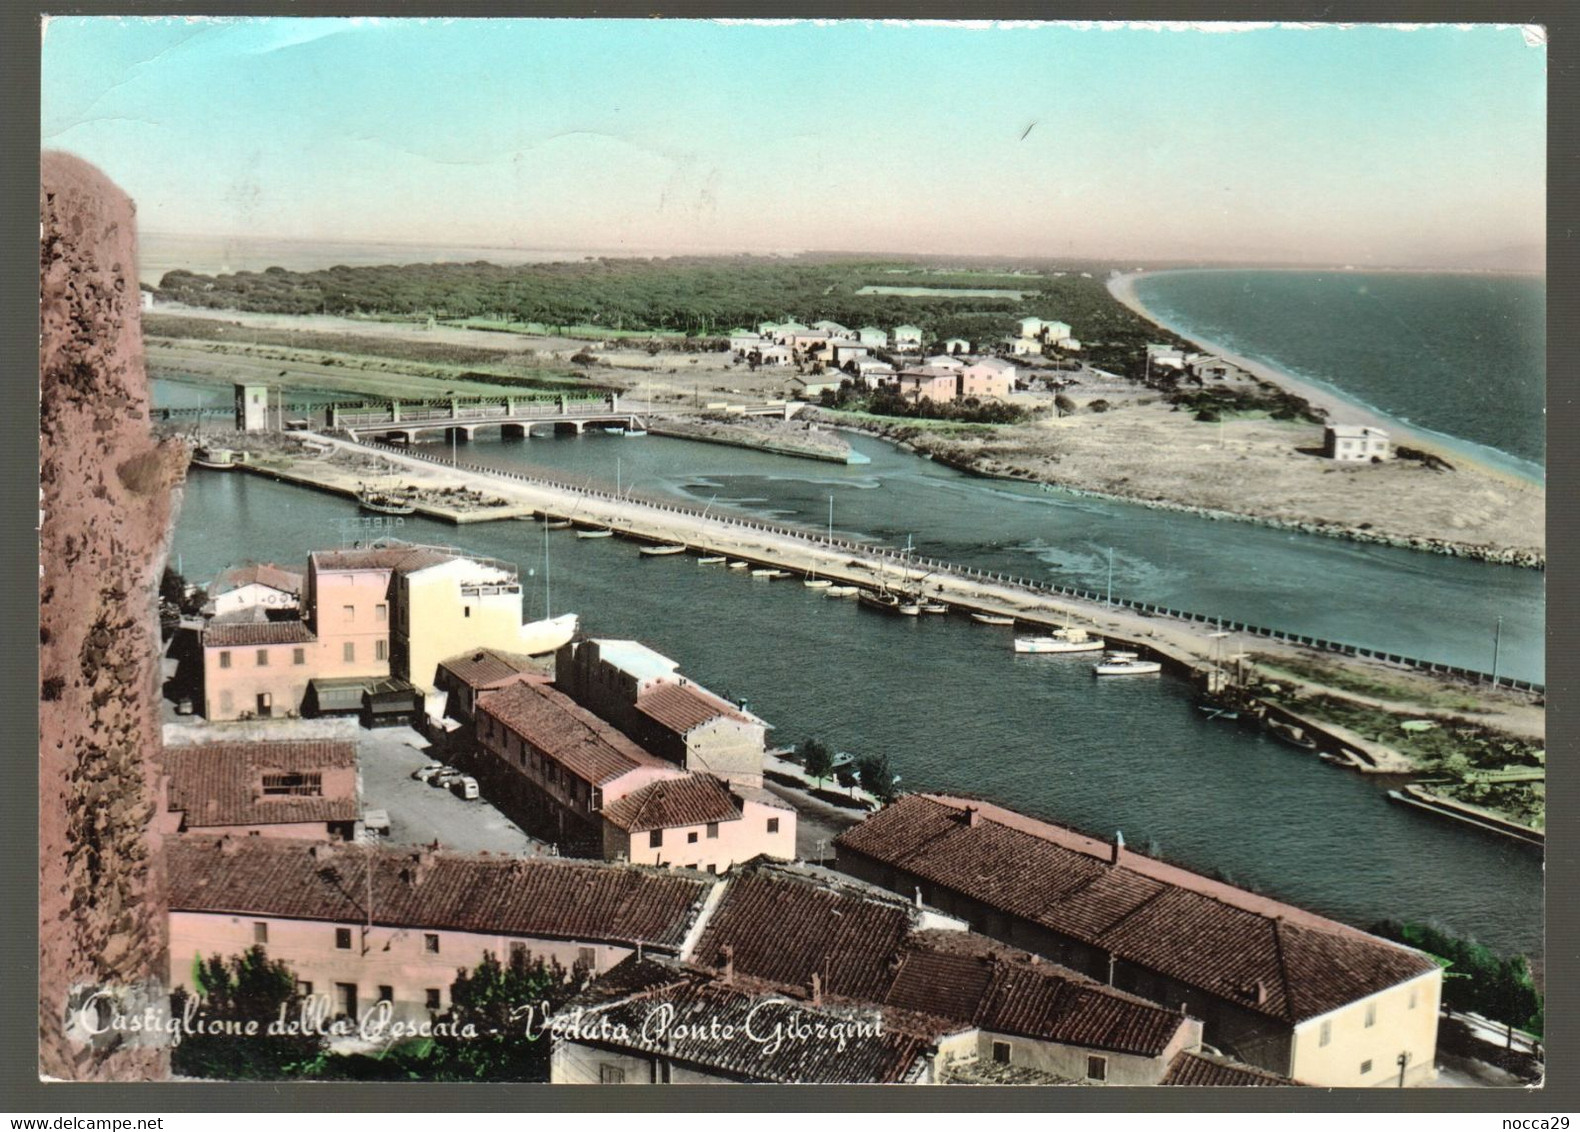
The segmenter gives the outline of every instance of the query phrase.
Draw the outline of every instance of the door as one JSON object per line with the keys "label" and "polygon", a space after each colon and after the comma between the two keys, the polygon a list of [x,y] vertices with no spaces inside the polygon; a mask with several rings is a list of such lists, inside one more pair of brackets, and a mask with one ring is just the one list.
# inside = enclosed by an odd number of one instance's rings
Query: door
{"label": "door", "polygon": [[357,1008],[357,984],[336,983],[336,998],[340,1013],[354,1022],[358,1017]]}
{"label": "door", "polygon": [[257,693],[257,708],[256,713],[258,718],[269,718],[272,713],[272,694],[268,693]]}

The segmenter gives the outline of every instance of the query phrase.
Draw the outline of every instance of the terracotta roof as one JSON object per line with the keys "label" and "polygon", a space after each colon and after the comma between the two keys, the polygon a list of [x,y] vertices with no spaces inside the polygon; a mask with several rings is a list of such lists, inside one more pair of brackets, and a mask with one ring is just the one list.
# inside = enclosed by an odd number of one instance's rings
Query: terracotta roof
{"label": "terracotta roof", "polygon": [[659,781],[628,794],[605,807],[602,816],[617,827],[633,833],[654,830],[732,821],[741,817],[742,805],[723,782],[708,774],[691,774],[684,777]]}
{"label": "terracotta roof", "polygon": [[220,574],[208,589],[212,597],[252,584],[261,584],[287,593],[300,594],[303,580],[300,574],[286,570],[274,564],[264,563],[233,567]]}
{"label": "terracotta roof", "polygon": [[637,697],[635,706],[638,711],[663,726],[681,735],[720,718],[728,718],[749,723],[748,717],[722,699],[691,684],[659,683]]}
{"label": "terracotta roof", "polygon": [[269,916],[351,924],[367,921],[365,870],[372,864],[372,921],[383,926],[452,930],[678,948],[715,880],[701,875],[569,859],[452,854],[264,838],[188,837],[168,839],[166,849],[171,910]]}
{"label": "terracotta roof", "polygon": [[[818,1005],[790,1000],[769,986],[721,981],[714,973],[633,956],[572,1000],[565,1009],[579,1018],[564,1040],[611,1049],[641,1051],[716,1075],[742,1080],[791,1084],[898,1083],[917,1074],[935,1036],[895,1027],[894,1020],[872,1006]],[[779,1041],[755,1040],[751,1035],[772,1036],[777,1032],[788,1036]],[[652,1025],[653,1017],[667,1017],[667,1027]]]}
{"label": "terracotta roof", "polygon": [[352,742],[307,741],[291,742],[221,743],[166,748],[161,757],[164,773],[169,776],[168,810],[183,812],[187,828],[341,821],[354,821],[360,812],[353,779],[350,792],[334,796],[264,795],[262,791],[264,775],[356,768],[356,746]]}
{"label": "terracotta roof", "polygon": [[515,684],[491,695],[479,704],[478,715],[493,718],[581,780],[600,785],[642,766],[674,767],[648,753],[618,730],[550,686],[537,684]]}
{"label": "terracotta roof", "polygon": [[397,572],[409,572],[451,561],[461,556],[434,548],[421,546],[380,546],[337,551],[319,551],[311,554],[310,560],[320,571],[386,569]]}
{"label": "terracotta roof", "polygon": [[542,671],[528,656],[492,649],[473,650],[441,661],[437,667],[450,673],[463,683],[474,689],[482,688],[524,673],[534,673]]}
{"label": "terracotta roof", "polygon": [[1272,1072],[1228,1059],[1199,1052],[1184,1052],[1175,1057],[1160,1084],[1167,1086],[1195,1086],[1200,1087],[1289,1086],[1296,1085],[1295,1081]]}
{"label": "terracotta roof", "polygon": [[202,635],[203,648],[236,647],[313,643],[317,638],[304,622],[295,619],[269,622],[215,622],[208,625]]}
{"label": "terracotta roof", "polygon": [[757,863],[746,867],[731,881],[691,955],[703,967],[721,968],[727,953],[735,975],[807,990],[815,973],[828,997],[876,1004],[944,1033],[972,1027],[1070,1045],[1155,1057],[1163,1053],[1185,1023],[1183,1016],[1139,997],[1103,985],[1076,972],[968,931],[916,929],[918,911],[901,899],[858,882],[846,882],[817,871]]}
{"label": "terracotta roof", "polygon": [[[838,837],[838,849],[889,864],[915,876],[1173,978],[1249,1010],[1293,1023],[1314,1017],[1434,969],[1427,957],[1317,915],[1128,851],[1113,865],[1107,843],[988,804],[943,796],[908,795]],[[969,809],[978,811],[974,825],[966,819]]]}

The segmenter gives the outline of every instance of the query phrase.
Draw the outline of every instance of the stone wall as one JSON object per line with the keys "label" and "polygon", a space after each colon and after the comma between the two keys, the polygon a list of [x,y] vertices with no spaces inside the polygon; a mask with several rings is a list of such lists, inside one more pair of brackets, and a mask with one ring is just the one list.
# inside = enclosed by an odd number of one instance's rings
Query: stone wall
{"label": "stone wall", "polygon": [[133,202],[98,171],[75,157],[48,152],[42,156],[40,276],[41,289],[40,852],[40,1071],[45,1077],[94,1080],[162,1078],[169,1072],[165,1050],[112,1039],[83,1044],[68,1030],[72,1001],[94,986],[120,988],[149,1000],[159,999],[165,964],[165,907],[150,827],[155,807],[154,761],[159,749],[157,584],[172,527],[174,490],[185,473],[184,445],[151,440],[135,260]]}

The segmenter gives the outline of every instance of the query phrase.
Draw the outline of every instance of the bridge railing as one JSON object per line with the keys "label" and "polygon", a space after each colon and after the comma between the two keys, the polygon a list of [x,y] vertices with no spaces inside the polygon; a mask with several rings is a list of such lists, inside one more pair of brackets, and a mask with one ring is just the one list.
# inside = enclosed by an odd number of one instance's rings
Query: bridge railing
{"label": "bridge railing", "polygon": [[892,547],[846,539],[824,537],[808,529],[773,522],[718,513],[709,509],[626,492],[620,493],[536,475],[446,459],[438,455],[370,441],[358,441],[361,445],[447,467],[572,493],[587,499],[636,504],[662,512],[712,521],[736,530],[776,535],[861,556],[912,573],[945,574],[955,578],[1021,590],[1033,596],[1067,597],[1133,611],[1148,616],[1165,617],[1346,656],[1369,658],[1423,672],[1447,675],[1477,683],[1544,695],[1546,685],[1477,670],[1263,626],[1061,584],[937,560]]}

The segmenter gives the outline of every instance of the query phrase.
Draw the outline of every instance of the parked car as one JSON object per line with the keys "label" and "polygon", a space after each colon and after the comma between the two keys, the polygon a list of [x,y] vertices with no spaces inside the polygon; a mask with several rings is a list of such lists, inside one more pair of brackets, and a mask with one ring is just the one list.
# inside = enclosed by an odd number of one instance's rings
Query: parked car
{"label": "parked car", "polygon": [[429,780],[431,785],[443,788],[448,788],[458,779],[464,777],[463,773],[455,768],[445,766]]}
{"label": "parked car", "polygon": [[411,776],[415,780],[425,783],[431,783],[433,778],[442,771],[448,769],[441,763],[430,763],[414,771]]}
{"label": "parked car", "polygon": [[477,800],[480,796],[478,784],[474,777],[462,775],[450,782],[449,787],[454,794],[466,800]]}

